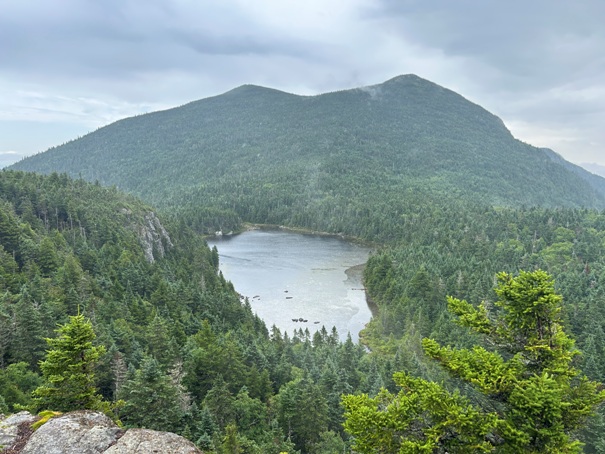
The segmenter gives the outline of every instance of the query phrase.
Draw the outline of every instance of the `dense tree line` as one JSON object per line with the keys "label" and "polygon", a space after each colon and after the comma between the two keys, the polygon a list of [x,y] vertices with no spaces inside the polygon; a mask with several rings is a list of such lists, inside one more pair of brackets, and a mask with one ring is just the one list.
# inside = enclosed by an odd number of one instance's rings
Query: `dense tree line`
{"label": "dense tree line", "polygon": [[[218,271],[218,252],[209,250],[203,239],[182,224],[169,227],[169,239],[164,238],[163,255],[156,244],[152,262],[146,255],[141,233],[151,208],[117,191],[55,174],[47,177],[6,171],[0,174],[0,413],[25,407],[36,410],[67,410],[79,407],[106,408],[100,402],[124,402],[115,408],[113,415],[129,426],[143,426],[183,434],[207,450],[235,452],[333,452],[334,445],[341,451],[349,441],[342,427],[341,394],[348,392],[377,392],[397,368],[387,361],[376,361],[350,340],[340,344],[338,332],[326,328],[313,335],[301,329],[293,335],[267,329]],[[90,340],[98,364],[94,372],[96,394],[84,394],[78,389],[88,389],[90,375],[82,376],[82,380],[63,387],[60,370],[67,368],[73,353],[65,335],[73,332],[74,320],[88,324],[97,336]],[[44,357],[47,349],[71,352]],[[60,389],[73,391],[70,397]]]}
{"label": "dense tree line", "polygon": [[220,228],[230,231],[235,220],[295,226],[385,240],[410,202],[422,202],[425,196],[436,202],[445,196],[460,198],[491,206],[605,207],[605,181],[565,161],[550,150],[536,148],[516,140],[500,119],[454,92],[409,74],[376,86],[306,97],[255,86],[243,86],[222,95],[194,102],[180,107],[121,120],[85,136],[17,163],[15,169],[48,173],[58,171],[107,185],[117,185],[159,208],[184,210],[196,227],[212,233]]}
{"label": "dense tree line", "polygon": [[[563,317],[583,354],[574,361],[592,380],[605,381],[605,370],[603,366],[604,298],[602,282],[605,276],[605,213],[594,210],[529,208],[517,209],[474,208],[461,210],[455,215],[446,210],[438,212],[427,210],[414,222],[407,223],[407,234],[398,244],[384,249],[370,258],[365,271],[365,284],[379,312],[361,336],[374,350],[406,357],[405,370],[417,376],[436,381],[448,381],[449,377],[427,359],[421,347],[422,337],[431,337],[442,343],[460,347],[470,347],[478,342],[477,337],[453,323],[451,315],[446,311],[446,297],[466,298],[472,301],[493,302],[494,276],[500,271],[514,272],[541,269],[554,275],[557,289],[563,296]],[[583,435],[588,444],[586,452],[603,452],[602,430],[603,414],[598,414]]]}
{"label": "dense tree line", "polygon": [[[95,386],[103,402],[124,402],[114,413],[126,424],[182,433],[206,450],[218,452],[291,452],[330,453],[350,450],[352,439],[344,429],[341,396],[366,394],[370,398],[400,391],[394,373],[404,371],[412,378],[438,381],[472,399],[477,397],[426,357],[421,344],[423,336],[463,349],[480,343],[479,337],[454,324],[446,308],[446,296],[492,302],[496,272],[543,269],[552,274],[564,301],[562,316],[583,355],[574,360],[592,380],[604,381],[603,351],[605,347],[602,286],[605,239],[605,213],[588,209],[493,208],[447,196],[433,198],[420,188],[374,194],[360,182],[351,181],[347,187],[362,198],[341,204],[336,196],[295,214],[296,196],[274,204],[270,211],[263,208],[266,197],[222,209],[183,210],[165,217],[169,238],[159,238],[150,261],[140,237],[152,210],[141,202],[116,190],[55,174],[46,177],[7,171],[0,173],[0,411],[13,411],[25,405],[40,411],[40,401],[32,399],[32,391],[48,384],[41,366],[47,344],[44,338],[55,338],[57,325],[65,326],[78,313],[89,320],[96,335],[94,346],[103,347],[95,373]],[[379,312],[361,336],[371,352],[349,340],[341,344],[329,326],[313,335],[301,330],[292,335],[264,325],[218,271],[218,257],[195,231],[216,227],[205,219],[228,220],[235,229],[241,220],[283,221],[283,217],[270,218],[272,211],[293,210],[289,223],[327,231],[344,232],[385,244],[370,260],[364,273],[367,290]],[[603,416],[597,416],[581,436],[588,452],[603,452]]]}
{"label": "dense tree line", "polygon": [[517,277],[503,272],[497,275],[496,302],[484,301],[477,305],[452,297],[448,298],[448,309],[460,325],[475,332],[483,340],[471,348],[455,348],[441,345],[432,338],[422,339],[423,349],[428,357],[439,362],[452,377],[468,387],[463,396],[459,391],[449,392],[445,386],[401,372],[394,376],[401,389],[396,397],[384,390],[373,399],[364,394],[344,396],[347,430],[355,436],[354,449],[364,453],[439,452],[457,453],[478,452],[520,453],[582,453],[582,445],[575,437],[587,418],[605,399],[603,385],[588,379],[574,365],[574,359],[579,353],[565,331],[562,313],[561,296],[555,292],[552,277],[542,270],[520,272]]}

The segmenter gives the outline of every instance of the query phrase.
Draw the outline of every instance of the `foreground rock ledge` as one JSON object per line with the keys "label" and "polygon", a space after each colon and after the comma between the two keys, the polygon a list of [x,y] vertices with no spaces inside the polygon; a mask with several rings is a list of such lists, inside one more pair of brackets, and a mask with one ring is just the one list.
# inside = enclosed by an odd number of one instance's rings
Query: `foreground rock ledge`
{"label": "foreground rock ledge", "polygon": [[24,411],[5,417],[0,414],[0,452],[4,452],[5,449],[14,445],[18,437],[19,427],[23,424],[31,425],[38,418],[25,411]]}
{"label": "foreground rock ledge", "polygon": [[76,411],[51,419],[31,435],[28,440],[19,439],[16,435],[21,425],[30,425],[37,418],[26,412],[0,419],[0,439],[11,442],[0,447],[0,453],[43,454],[96,454],[100,453],[117,454],[167,453],[182,454],[202,454],[194,444],[182,437],[172,433],[141,429],[122,430],[106,416],[100,413],[91,411]]}

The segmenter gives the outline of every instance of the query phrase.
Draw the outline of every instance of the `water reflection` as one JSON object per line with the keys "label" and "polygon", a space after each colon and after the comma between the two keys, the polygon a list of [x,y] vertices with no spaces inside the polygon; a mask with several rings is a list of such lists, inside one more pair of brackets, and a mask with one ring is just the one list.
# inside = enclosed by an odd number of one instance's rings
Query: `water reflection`
{"label": "water reflection", "polygon": [[220,268],[224,276],[234,284],[236,290],[249,298],[252,309],[271,327],[274,323],[282,332],[286,331],[291,335],[295,330],[307,328],[312,333],[324,326],[329,332],[334,325],[343,341],[349,332],[356,343],[359,332],[370,319],[371,314],[366,302],[361,280],[362,264],[366,262],[370,251],[368,248],[333,237],[306,235],[278,230],[254,230],[230,237],[213,238],[207,242],[211,247],[216,245],[220,258]]}

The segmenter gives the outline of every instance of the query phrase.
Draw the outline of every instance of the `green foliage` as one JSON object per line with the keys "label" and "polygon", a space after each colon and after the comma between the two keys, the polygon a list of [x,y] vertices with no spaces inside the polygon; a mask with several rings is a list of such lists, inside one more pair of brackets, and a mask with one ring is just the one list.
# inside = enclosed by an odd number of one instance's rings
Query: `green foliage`
{"label": "green foliage", "polygon": [[239,439],[237,431],[237,428],[235,424],[229,424],[225,430],[225,434],[221,448],[221,454],[240,454],[243,452],[240,440]]}
{"label": "green foliage", "polygon": [[380,240],[395,240],[403,231],[397,227],[407,214],[407,199],[421,205],[471,200],[485,205],[530,206],[576,206],[605,207],[605,181],[568,163],[549,150],[532,147],[513,138],[500,119],[453,92],[409,74],[366,89],[348,90],[311,97],[293,95],[256,86],[243,86],[219,96],[193,102],[177,108],[122,120],[92,133],[15,164],[16,169],[49,173],[55,171],[125,189],[160,207],[168,208],[178,221],[204,233],[236,230],[242,221],[295,226]]}
{"label": "green foliage", "polygon": [[338,454],[347,452],[347,446],[339,434],[332,431],[325,431],[320,434],[320,440],[315,444],[310,452],[314,454]]}
{"label": "green foliage", "polygon": [[581,444],[575,437],[576,431],[605,399],[605,392],[598,383],[588,380],[573,364],[573,359],[579,353],[563,328],[561,296],[555,292],[553,279],[542,270],[522,272],[516,277],[506,273],[498,274],[496,310],[490,311],[485,303],[476,308],[464,301],[454,298],[448,300],[450,311],[457,316],[460,324],[484,336],[486,347],[476,346],[471,349],[443,347],[431,339],[423,339],[424,352],[438,362],[453,376],[469,384],[484,397],[476,398],[478,405],[472,406],[458,395],[449,393],[438,384],[396,373],[395,380],[403,389],[396,397],[385,390],[373,400],[366,395],[344,397],[346,430],[355,437],[355,448],[362,452],[374,452],[379,447],[386,452],[511,452],[581,452]]}
{"label": "green foliage", "polygon": [[397,373],[394,377],[396,384],[403,389],[395,396],[383,389],[376,398],[370,398],[367,394],[343,396],[343,404],[345,408],[345,430],[354,437],[353,449],[362,453],[382,452],[387,453],[422,453],[445,452],[459,453],[472,452],[489,452],[493,448],[485,438],[492,429],[497,419],[495,414],[485,414],[475,409],[467,400],[456,393],[452,395],[437,384],[420,379],[416,379],[404,373]]}
{"label": "green foliage", "polygon": [[133,378],[127,381],[121,388],[119,395],[125,402],[119,413],[121,421],[128,427],[142,427],[162,431],[181,432],[181,423],[187,408],[183,408],[184,402],[178,388],[172,381],[169,375],[163,373],[157,361],[151,357],[146,357],[143,361],[140,369],[136,371]]}
{"label": "green foliage", "polygon": [[41,384],[41,380],[38,374],[28,369],[28,364],[24,362],[9,364],[6,368],[0,370],[0,396],[7,409],[5,411],[15,412],[19,408],[31,406],[32,402],[31,393]]}
{"label": "green foliage", "polygon": [[[182,223],[167,227],[171,245],[165,240],[163,256],[156,252],[152,263],[144,254],[140,231],[152,217],[150,208],[116,191],[54,174],[48,177],[6,171],[0,173],[0,197],[8,217],[16,224],[15,250],[8,254],[0,243],[0,394],[8,411],[42,405],[58,409],[85,406],[84,402],[69,402],[75,396],[60,397],[69,391],[45,377],[45,384],[38,378],[39,360],[45,356],[46,339],[57,325],[66,326],[78,311],[91,321],[98,337],[92,342],[93,348],[105,347],[107,353],[98,356],[97,366],[87,383],[103,397],[98,409],[111,413],[121,404],[110,400],[125,398],[120,413],[128,425],[167,428],[190,437],[205,449],[219,450],[228,424],[235,424],[240,447],[247,452],[297,452],[279,421],[271,399],[283,385],[293,380],[294,367],[309,375],[300,402],[315,402],[312,394],[326,393],[334,407],[329,410],[329,420],[322,428],[294,415],[299,432],[317,441],[324,430],[341,431],[342,411],[337,404],[341,390],[354,390],[359,383],[363,348],[350,343],[340,346],[337,333],[324,331],[312,341],[302,331],[291,338],[275,329],[270,337],[266,328],[218,272],[218,254],[209,250],[203,240]],[[318,383],[326,363],[330,363],[334,380]],[[30,392],[38,387],[37,401],[32,402]],[[321,415],[326,414],[325,402],[319,397]],[[62,382],[84,378],[76,373]],[[52,356],[60,363],[69,358]],[[377,373],[386,380],[382,367]],[[52,373],[52,380],[62,376]]]}
{"label": "green foliage", "polygon": [[58,337],[46,340],[49,347],[45,360],[41,362],[40,366],[45,383],[34,391],[34,399],[36,408],[51,409],[63,412],[84,409],[102,409],[102,399],[95,386],[95,367],[105,350],[103,346],[94,346],[93,341],[95,337],[91,322],[85,319],[83,315],[70,316],[69,322],[56,330]]}
{"label": "green foliage", "polygon": [[33,423],[31,427],[34,431],[38,429],[52,418],[57,417],[62,415],[62,413],[60,412],[53,411],[49,410],[45,410],[38,413],[39,419]]}
{"label": "green foliage", "polygon": [[[243,452],[316,452],[349,445],[342,428],[343,410],[338,403],[342,394],[365,393],[373,400],[384,386],[396,401],[400,389],[391,378],[397,370],[440,383],[450,390],[460,387],[459,406],[467,399],[475,405],[495,401],[448,375],[422,353],[421,338],[435,338],[434,350],[451,362],[465,363],[458,370],[473,380],[477,389],[490,393],[513,385],[525,366],[563,368],[536,337],[535,349],[522,353],[521,367],[512,360],[523,337],[530,337],[534,325],[528,324],[525,331],[506,332],[494,324],[503,308],[495,304],[491,291],[496,271],[543,268],[556,277],[557,289],[564,297],[563,308],[554,314],[548,311],[548,298],[534,309],[535,320],[554,315],[575,338],[582,356],[572,354],[572,370],[582,369],[592,380],[605,381],[605,214],[588,209],[492,208],[469,202],[462,192],[443,192],[443,180],[411,175],[413,165],[397,167],[404,154],[393,153],[386,165],[379,152],[365,163],[361,151],[352,146],[347,153],[318,153],[311,168],[306,160],[297,167],[298,156],[287,156],[293,167],[272,178],[282,155],[271,156],[263,178],[249,177],[256,166],[243,167],[222,155],[212,162],[219,168],[232,166],[229,176],[212,183],[218,173],[208,177],[192,198],[184,187],[161,200],[170,215],[160,216],[170,238],[161,240],[164,255],[155,244],[153,262],[145,258],[140,232],[152,217],[152,208],[116,190],[55,174],[47,177],[11,172],[0,172],[0,206],[8,234],[0,238],[0,378],[19,361],[27,362],[0,392],[11,411],[30,402],[22,396],[41,384],[33,379],[52,329],[80,311],[92,320],[98,344],[106,347],[108,353],[99,358],[95,385],[106,400],[117,398],[152,356],[158,362],[160,380],[177,390],[181,419],[175,430],[191,438],[206,450],[220,451],[228,429]],[[349,341],[339,344],[337,334],[323,329],[312,337],[302,331],[288,334],[266,328],[217,271],[218,258],[192,230],[236,229],[241,220],[280,223],[348,233],[387,242],[369,259],[364,281],[376,316],[362,336],[373,352]],[[539,373],[524,389],[541,395],[554,415],[563,407],[568,428],[583,418],[582,409],[566,407],[571,398],[557,391],[559,380]],[[600,413],[582,435],[587,452],[598,452],[603,443],[603,417]],[[453,322],[455,317],[446,311],[446,294],[460,302],[459,317],[478,329],[474,334]],[[518,391],[509,393],[522,415],[532,413],[530,396]],[[578,397],[592,388],[577,376],[572,379]],[[158,385],[153,374],[140,381],[142,388]],[[523,427],[523,431],[549,432],[554,437],[554,429]],[[568,337],[554,337],[552,343],[564,347]],[[463,302],[463,297],[486,303],[477,307]],[[483,343],[483,337],[494,333],[498,342]],[[508,378],[499,384],[490,369]],[[499,400],[489,412],[502,411]],[[470,187],[463,190],[492,197]],[[134,413],[137,406],[131,401],[128,412]],[[163,419],[153,410],[148,416]],[[150,184],[164,184],[149,177]],[[531,196],[542,197],[537,189]]]}
{"label": "green foliage", "polygon": [[[317,430],[327,426],[328,420],[328,408],[327,403],[320,388],[309,380],[303,379],[296,379],[282,386],[275,398],[279,422],[286,430],[286,435],[295,443],[296,447],[305,452],[311,451],[313,445],[319,442],[321,430]],[[299,410],[305,408],[304,412]]]}

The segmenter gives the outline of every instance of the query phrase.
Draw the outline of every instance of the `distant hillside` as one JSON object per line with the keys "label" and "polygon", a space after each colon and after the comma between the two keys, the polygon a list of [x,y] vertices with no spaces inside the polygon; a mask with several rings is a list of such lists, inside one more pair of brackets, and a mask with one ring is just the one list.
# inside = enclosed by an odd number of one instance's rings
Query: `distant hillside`
{"label": "distant hillside", "polygon": [[602,166],[595,163],[582,163],[581,166],[585,169],[594,174],[603,177],[605,177],[605,166]]}
{"label": "distant hillside", "polygon": [[241,220],[290,224],[352,233],[353,228],[340,219],[375,209],[377,203],[399,199],[411,193],[442,200],[449,198],[500,206],[532,205],[605,207],[605,182],[580,168],[574,168],[548,151],[515,140],[499,118],[451,91],[411,74],[373,86],[313,96],[299,96],[248,84],[221,95],[163,111],[121,120],[76,140],[23,160],[12,168],[46,173],[57,171],[128,190],[159,206],[205,207],[206,224],[210,217],[216,227],[235,224]]}

